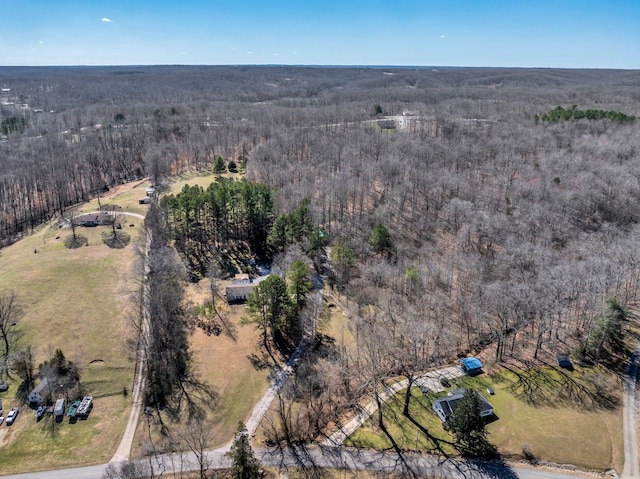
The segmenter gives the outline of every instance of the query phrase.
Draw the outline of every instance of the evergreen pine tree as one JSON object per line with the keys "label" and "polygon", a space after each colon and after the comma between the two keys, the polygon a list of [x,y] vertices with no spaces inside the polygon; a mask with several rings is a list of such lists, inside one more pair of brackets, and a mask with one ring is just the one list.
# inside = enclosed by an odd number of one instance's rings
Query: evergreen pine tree
{"label": "evergreen pine tree", "polygon": [[462,397],[458,402],[455,408],[454,415],[448,422],[449,429],[455,436],[457,445],[464,454],[476,456],[483,456],[488,454],[491,450],[491,446],[487,439],[487,433],[484,420],[481,416],[482,405],[481,400],[477,392],[468,388]]}
{"label": "evergreen pine tree", "polygon": [[233,479],[256,479],[262,477],[260,462],[255,457],[253,451],[249,442],[249,438],[247,430],[244,424],[240,421],[236,435],[230,450],[226,454],[233,462],[231,469],[231,475]]}

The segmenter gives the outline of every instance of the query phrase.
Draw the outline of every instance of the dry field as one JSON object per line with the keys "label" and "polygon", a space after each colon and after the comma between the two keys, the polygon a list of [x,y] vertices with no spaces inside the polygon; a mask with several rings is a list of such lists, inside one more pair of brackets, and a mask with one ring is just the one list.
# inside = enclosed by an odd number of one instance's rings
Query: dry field
{"label": "dry field", "polygon": [[[64,240],[71,236],[70,228],[58,228],[58,222],[51,223],[0,252],[0,291],[16,290],[26,315],[19,324],[21,348],[30,344],[36,356],[35,366],[49,359],[56,348],[60,348],[67,358],[79,366],[83,390],[94,397],[94,408],[88,420],[70,424],[66,421],[53,425],[49,419],[36,423],[32,410],[23,407],[13,427],[0,426],[0,461],[4,473],[105,462],[110,459],[120,440],[130,409],[131,396],[123,394],[125,389],[130,392],[133,379],[134,359],[126,343],[132,333],[129,322],[131,311],[130,295],[135,291],[137,280],[134,266],[137,260],[134,248],[143,221],[138,218],[124,216],[124,229],[132,240],[124,249],[110,249],[102,241],[111,232],[108,227],[78,228],[77,234],[87,238],[87,246],[71,250],[65,247]],[[102,205],[117,205],[124,211],[145,214],[148,205],[139,205],[138,199],[144,197],[147,179],[113,188],[99,199]],[[211,344],[224,339],[195,334],[194,339],[197,360],[210,383],[217,387],[215,370],[225,371],[229,368],[216,368],[225,358],[225,352],[221,355],[210,354]],[[251,327],[239,330],[237,350],[248,351],[252,348]],[[237,421],[244,417],[242,412],[237,416],[221,416],[233,422],[232,427],[221,429],[215,436],[219,442],[231,437]],[[224,387],[227,392],[253,386],[251,381],[234,375]],[[8,392],[0,394],[5,410],[17,404],[14,397],[17,384],[13,382]],[[98,199],[76,207],[78,214],[99,210]],[[236,401],[222,396],[221,407],[237,409]],[[257,385],[245,395],[247,404],[262,390]],[[262,372],[254,383],[266,383]]]}
{"label": "dry field", "polygon": [[[219,396],[219,402],[208,409],[204,428],[210,432],[207,443],[209,447],[218,447],[231,441],[240,420],[246,423],[254,406],[268,387],[268,370],[256,368],[250,360],[250,356],[258,351],[259,333],[252,325],[243,326],[239,325],[241,317],[247,313],[243,305],[228,305],[219,298],[216,303],[220,313],[226,317],[234,332],[233,337],[225,334],[208,336],[200,330],[195,331],[191,339],[191,345],[195,367],[199,379],[213,387]],[[140,421],[134,442],[134,455],[143,454],[150,446],[150,437],[156,448],[161,446],[163,440],[158,423],[154,421],[149,428],[146,422]],[[193,305],[206,303],[211,297],[207,278],[196,284],[191,284],[187,291],[188,299]],[[184,417],[177,423],[163,413],[163,420],[173,441],[178,441],[195,426],[187,424]]]}
{"label": "dry field", "polygon": [[[44,226],[37,232],[2,250],[0,257],[0,291],[15,290],[26,313],[18,325],[20,336],[19,347],[30,345],[35,353],[35,366],[50,358],[54,349],[60,348],[67,358],[79,366],[83,391],[95,398],[93,411],[87,420],[71,424],[64,422],[51,429],[44,420],[37,424],[31,410],[24,406],[13,427],[2,425],[0,457],[4,472],[24,471],[107,461],[119,442],[130,406],[130,396],[125,397],[122,390],[131,388],[134,364],[126,344],[130,331],[128,320],[129,294],[132,290],[132,266],[135,260],[134,246],[141,220],[134,219],[126,229],[133,241],[124,249],[111,249],[102,243],[106,228],[79,228],[77,232],[87,238],[89,245],[75,249],[67,249],[63,241],[72,234],[69,229],[58,229],[57,223]],[[1,395],[5,410],[16,404],[14,399],[17,383],[11,381],[9,391]]]}

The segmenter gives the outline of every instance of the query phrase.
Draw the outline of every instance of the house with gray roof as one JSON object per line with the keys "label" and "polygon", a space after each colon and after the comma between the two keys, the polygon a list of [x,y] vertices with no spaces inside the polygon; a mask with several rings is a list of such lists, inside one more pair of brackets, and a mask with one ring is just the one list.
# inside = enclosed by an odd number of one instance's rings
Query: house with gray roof
{"label": "house with gray roof", "polygon": [[[433,400],[432,408],[444,424],[454,415],[458,403],[462,398],[466,391],[465,387],[450,392],[447,396]],[[494,415],[494,408],[481,394],[477,393],[481,403],[481,417],[488,417]]]}
{"label": "house with gray roof", "polygon": [[46,377],[40,381],[40,382],[29,394],[28,398],[29,404],[34,405],[41,405],[45,404],[47,396],[49,392],[47,388],[48,384],[48,380]]}
{"label": "house with gray roof", "polygon": [[267,275],[256,278],[240,279],[240,275],[237,275],[237,278],[232,281],[225,289],[225,295],[228,303],[235,303],[247,301],[248,295],[253,291],[254,287],[269,276]]}

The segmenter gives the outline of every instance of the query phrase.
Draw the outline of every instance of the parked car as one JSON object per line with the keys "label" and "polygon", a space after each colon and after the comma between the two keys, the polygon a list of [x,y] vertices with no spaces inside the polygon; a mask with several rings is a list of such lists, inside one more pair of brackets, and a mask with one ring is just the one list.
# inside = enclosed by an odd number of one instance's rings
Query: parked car
{"label": "parked car", "polygon": [[35,414],[37,420],[39,421],[42,417],[43,416],[46,409],[44,405],[42,405],[38,407]]}
{"label": "parked car", "polygon": [[80,400],[76,400],[72,402],[71,403],[67,414],[69,418],[73,418],[75,417],[81,402]]}
{"label": "parked car", "polygon": [[0,425],[3,423],[5,418],[3,417],[5,416],[0,415]]}
{"label": "parked car", "polygon": [[18,407],[14,407],[8,414],[6,419],[6,423],[8,426],[13,424],[19,412],[19,408]]}
{"label": "parked car", "polygon": [[494,395],[495,393],[494,389],[491,387],[487,387],[487,389],[486,389],[488,394],[490,395]]}

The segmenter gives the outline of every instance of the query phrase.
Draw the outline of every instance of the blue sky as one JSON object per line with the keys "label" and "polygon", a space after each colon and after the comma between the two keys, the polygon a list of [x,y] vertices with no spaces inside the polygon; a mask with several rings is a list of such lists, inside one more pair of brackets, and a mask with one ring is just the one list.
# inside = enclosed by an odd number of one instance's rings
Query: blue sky
{"label": "blue sky", "polygon": [[112,0],[0,0],[0,65],[135,65],[158,64],[269,64],[479,66],[595,68],[640,68],[640,0],[540,0],[527,2],[516,0],[345,0],[339,1],[219,0]]}

